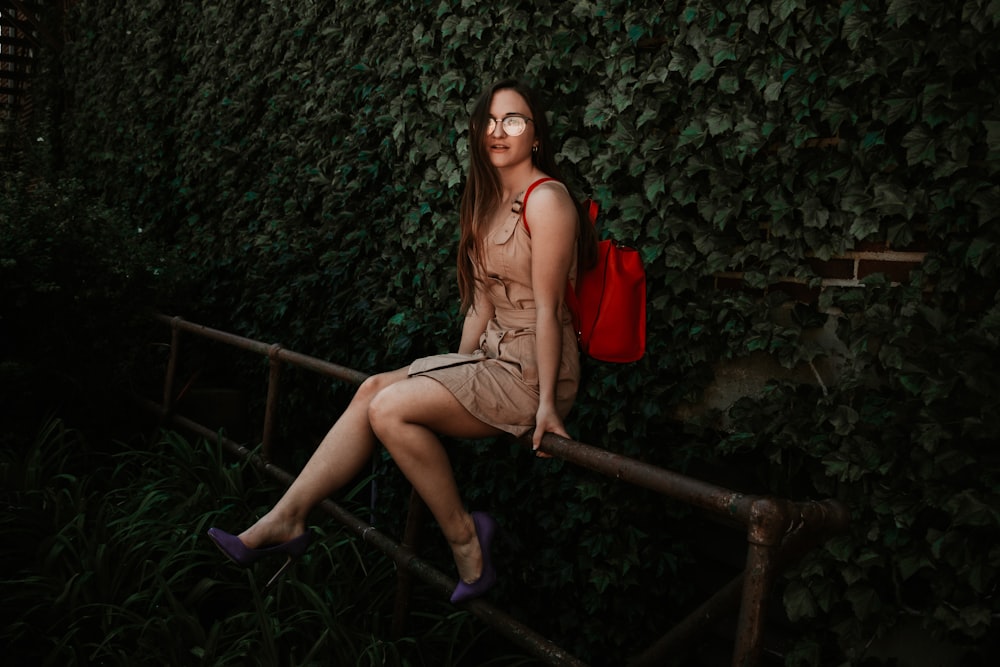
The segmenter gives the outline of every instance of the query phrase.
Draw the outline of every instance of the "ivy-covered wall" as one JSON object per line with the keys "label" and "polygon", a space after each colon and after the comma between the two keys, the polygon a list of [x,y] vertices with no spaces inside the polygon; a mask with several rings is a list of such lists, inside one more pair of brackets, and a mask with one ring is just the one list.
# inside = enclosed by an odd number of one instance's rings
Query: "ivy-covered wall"
{"label": "ivy-covered wall", "polygon": [[[860,661],[901,628],[915,626],[943,643],[980,650],[997,634],[1000,502],[997,346],[1000,191],[1000,4],[995,0],[685,1],[596,0],[483,3],[462,0],[318,2],[80,1],[71,9],[59,91],[66,97],[58,150],[72,174],[134,215],[146,234],[176,247],[192,287],[165,307],[199,321],[373,372],[457,345],[456,214],[468,149],[467,108],[482,86],[502,76],[522,76],[547,94],[561,157],[575,190],[602,203],[604,231],[642,248],[649,277],[649,347],[643,361],[625,367],[591,363],[572,429],[580,439],[679,469],[730,471],[738,467],[749,489],[796,497],[839,497],[852,508],[852,531],[809,557],[781,586],[793,639],[784,647],[788,664],[828,665]],[[663,523],[664,504],[552,463],[545,467],[483,447],[459,473],[472,502],[503,504],[521,544],[501,592],[529,611],[532,594],[552,605],[552,591],[579,587],[556,612],[533,616],[541,628],[590,658],[621,652],[660,633],[691,599],[673,571],[688,556]],[[807,369],[807,382],[784,378],[700,421],[677,424],[678,410],[700,402],[721,366],[764,354],[785,369]],[[899,277],[874,272],[851,286],[827,280],[829,263],[870,245],[927,253],[917,268]],[[836,364],[814,334],[825,328],[836,337]],[[816,299],[792,300],[795,284],[817,294]],[[737,289],[718,289],[719,277],[736,275]]]}

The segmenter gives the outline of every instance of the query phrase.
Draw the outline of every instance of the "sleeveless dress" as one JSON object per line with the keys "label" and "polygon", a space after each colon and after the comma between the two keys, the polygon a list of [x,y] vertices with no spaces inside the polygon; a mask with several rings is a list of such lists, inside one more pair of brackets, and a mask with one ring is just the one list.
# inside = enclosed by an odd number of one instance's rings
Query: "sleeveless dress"
{"label": "sleeveless dress", "polygon": [[[481,421],[516,436],[521,436],[534,428],[539,396],[535,332],[536,314],[531,281],[531,238],[522,221],[522,215],[511,214],[505,223],[496,227],[484,242],[484,257],[486,280],[486,295],[496,310],[479,342],[479,348],[471,354],[443,354],[418,359],[409,366],[408,376],[427,376],[443,384],[469,412]],[[561,310],[562,332],[562,352],[556,387],[556,408],[563,419],[569,413],[578,389],[580,374],[579,348],[569,309],[564,303]],[[576,252],[568,276],[576,276]]]}

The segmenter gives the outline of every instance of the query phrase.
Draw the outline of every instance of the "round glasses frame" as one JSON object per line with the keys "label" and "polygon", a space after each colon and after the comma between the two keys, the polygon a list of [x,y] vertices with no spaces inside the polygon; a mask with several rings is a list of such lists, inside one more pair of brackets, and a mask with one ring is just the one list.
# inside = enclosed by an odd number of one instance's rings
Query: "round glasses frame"
{"label": "round glasses frame", "polygon": [[508,115],[501,119],[497,119],[490,117],[487,124],[487,134],[492,135],[495,131],[498,123],[500,123],[505,133],[510,136],[518,136],[524,133],[527,127],[527,122],[533,122],[533,119],[520,115]]}

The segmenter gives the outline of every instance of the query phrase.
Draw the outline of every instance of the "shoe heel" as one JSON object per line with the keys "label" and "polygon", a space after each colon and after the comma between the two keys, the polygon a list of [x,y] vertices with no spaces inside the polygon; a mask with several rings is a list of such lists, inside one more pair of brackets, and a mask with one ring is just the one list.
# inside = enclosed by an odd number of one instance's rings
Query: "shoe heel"
{"label": "shoe heel", "polygon": [[268,581],[264,587],[264,591],[269,591],[276,582],[277,582],[287,569],[291,566],[295,559],[291,556],[288,556],[286,560],[282,565]]}
{"label": "shoe heel", "polygon": [[297,537],[277,545],[261,548],[248,548],[237,536],[213,527],[209,529],[208,535],[223,554],[237,565],[244,568],[249,567],[258,561],[272,556],[283,555],[287,558],[284,563],[276,573],[272,576],[264,587],[265,591],[271,588],[279,579],[292,563],[303,555],[307,550],[313,538],[312,530],[307,530]]}

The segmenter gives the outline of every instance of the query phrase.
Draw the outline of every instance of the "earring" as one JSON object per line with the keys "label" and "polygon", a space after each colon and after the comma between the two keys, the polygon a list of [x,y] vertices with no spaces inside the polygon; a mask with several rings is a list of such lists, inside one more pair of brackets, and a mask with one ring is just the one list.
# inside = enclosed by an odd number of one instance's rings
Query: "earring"
{"label": "earring", "polygon": [[537,144],[532,147],[532,152],[533,154],[537,154],[538,149],[538,145]]}

